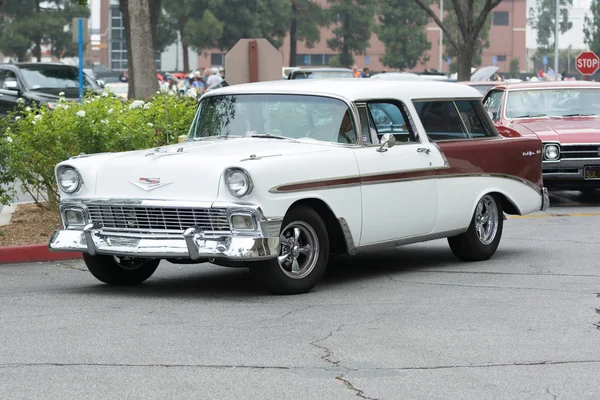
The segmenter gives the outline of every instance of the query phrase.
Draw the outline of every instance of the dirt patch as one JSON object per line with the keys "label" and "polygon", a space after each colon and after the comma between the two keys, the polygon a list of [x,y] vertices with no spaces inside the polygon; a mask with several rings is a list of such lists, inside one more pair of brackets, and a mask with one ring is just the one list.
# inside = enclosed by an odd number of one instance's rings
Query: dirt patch
{"label": "dirt patch", "polygon": [[0,246],[10,246],[40,244],[47,244],[51,236],[55,229],[63,229],[58,212],[45,209],[34,204],[21,204],[18,205],[9,225],[0,226]]}

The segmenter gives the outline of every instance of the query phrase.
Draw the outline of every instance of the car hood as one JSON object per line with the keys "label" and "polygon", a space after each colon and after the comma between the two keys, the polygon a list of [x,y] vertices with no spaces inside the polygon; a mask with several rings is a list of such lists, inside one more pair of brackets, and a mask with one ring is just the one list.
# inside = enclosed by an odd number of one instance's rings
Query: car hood
{"label": "car hood", "polygon": [[534,133],[543,141],[555,141],[566,144],[583,143],[600,143],[600,119],[596,118],[584,118],[548,119],[522,122],[514,124],[523,127]]}
{"label": "car hood", "polygon": [[303,155],[318,152],[334,151],[335,146],[273,139],[255,138],[230,138],[228,139],[215,139],[177,144],[139,151],[115,154],[112,158],[103,161],[97,172],[95,196],[107,198],[156,199],[169,199],[203,201],[214,201],[219,194],[222,175],[225,169],[236,166],[244,168],[259,162],[262,158],[285,157],[292,159]]}

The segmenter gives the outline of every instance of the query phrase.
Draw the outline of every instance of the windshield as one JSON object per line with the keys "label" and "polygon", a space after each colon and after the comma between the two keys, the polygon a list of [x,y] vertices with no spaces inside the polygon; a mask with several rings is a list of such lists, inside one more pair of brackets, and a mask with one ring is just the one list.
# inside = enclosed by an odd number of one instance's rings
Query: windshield
{"label": "windshield", "polygon": [[292,79],[326,79],[347,78],[354,78],[353,72],[349,71],[308,71],[304,72],[295,72]]}
{"label": "windshield", "polygon": [[[50,68],[41,68],[21,68],[23,76],[27,84],[31,89],[52,88],[56,89],[73,88],[79,88],[79,71],[75,68],[58,68],[54,67]],[[95,88],[90,78],[84,74],[84,87]]]}
{"label": "windshield", "polygon": [[242,95],[206,96],[200,103],[187,139],[198,140],[202,138],[221,137],[237,137],[252,136],[259,137],[267,135],[283,137],[292,139],[313,140],[348,144],[357,142],[357,138],[349,109],[343,101],[326,97],[302,95],[272,94],[246,94]]}
{"label": "windshield", "polygon": [[559,88],[557,89],[543,89],[521,90],[509,91],[506,106],[506,118],[549,117],[578,116],[576,115],[596,116],[600,115],[600,89],[593,88]]}

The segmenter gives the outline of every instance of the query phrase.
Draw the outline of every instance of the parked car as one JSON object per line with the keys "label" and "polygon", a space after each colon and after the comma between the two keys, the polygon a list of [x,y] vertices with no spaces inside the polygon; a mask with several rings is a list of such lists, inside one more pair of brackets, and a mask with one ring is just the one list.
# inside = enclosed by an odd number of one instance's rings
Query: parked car
{"label": "parked car", "polygon": [[435,82],[400,82],[354,79],[304,82],[277,81],[229,86],[206,93],[201,99],[186,142],[140,151],[76,156],[57,165],[56,176],[60,190],[60,213],[65,228],[54,233],[49,243],[50,250],[82,252],[87,267],[98,280],[113,285],[137,285],[152,276],[162,258],[177,264],[211,262],[219,265],[248,267],[255,278],[273,292],[286,294],[307,292],[319,282],[327,266],[330,254],[354,254],[446,237],[452,251],[460,260],[475,261],[490,259],[497,249],[503,230],[503,213],[521,215],[547,209],[549,200],[541,178],[541,141],[534,137],[507,139],[498,134],[482,106],[479,91],[466,86]]}
{"label": "parked car", "polygon": [[[0,116],[4,116],[16,108],[18,99],[22,98],[25,105],[34,103],[38,105],[46,104],[51,109],[55,107],[59,99],[59,95],[62,91],[68,101],[78,101],[79,75],[79,69],[73,66],[57,63],[16,63],[14,64],[0,64]],[[100,89],[95,80],[83,73],[84,83],[84,90],[91,90],[95,91]]]}
{"label": "parked car", "polygon": [[354,78],[354,75],[351,69],[343,68],[299,68],[301,69],[291,70],[288,76],[288,80],[303,79],[325,79],[348,78]]}
{"label": "parked car", "polygon": [[600,188],[600,83],[580,81],[552,81],[550,82],[520,83],[498,86],[488,92],[483,101],[486,109],[490,112],[499,133],[507,137],[538,137],[544,144],[542,171],[544,182],[548,189],[563,190],[579,190],[583,192],[590,192]]}

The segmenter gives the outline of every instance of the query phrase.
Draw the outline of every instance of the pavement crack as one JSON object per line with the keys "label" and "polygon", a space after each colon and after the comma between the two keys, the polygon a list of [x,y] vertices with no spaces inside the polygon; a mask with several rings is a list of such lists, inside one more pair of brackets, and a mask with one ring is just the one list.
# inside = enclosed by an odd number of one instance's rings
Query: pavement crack
{"label": "pavement crack", "polygon": [[279,317],[277,318],[280,319],[284,318],[294,313],[303,311],[308,309],[314,307],[314,305],[310,305],[291,310]]}
{"label": "pavement crack", "polygon": [[[581,364],[600,364],[600,360],[567,360],[565,361],[540,361],[524,362],[502,363],[477,364],[455,365],[430,366],[418,367],[409,367],[387,368],[377,368],[374,370],[393,370],[398,371],[421,370],[431,370],[452,369],[475,368],[489,368],[508,367],[533,366],[556,365]],[[362,369],[357,371],[363,371]]]}
{"label": "pavement crack", "polygon": [[321,356],[321,359],[333,365],[339,366],[339,361],[334,361],[330,358],[334,353],[328,348],[317,343],[327,340],[332,337],[334,333],[338,332],[346,325],[339,325],[337,329],[330,331],[325,337],[315,340],[309,344],[320,349],[324,351],[325,355]]}
{"label": "pavement crack", "polygon": [[571,277],[582,277],[586,278],[590,277],[595,278],[600,278],[600,275],[586,274],[569,274],[547,273],[530,273],[508,272],[479,271],[453,271],[431,270],[425,271],[417,269],[406,270],[406,271],[424,273],[431,273],[454,274],[471,274],[494,275],[503,275],[526,276],[548,276]]}
{"label": "pavement crack", "polygon": [[553,292],[576,293],[581,293],[574,291],[567,290],[549,289],[542,288],[522,287],[505,286],[485,285],[467,285],[463,284],[443,283],[413,281],[398,279],[393,278],[394,281],[398,282],[416,284],[424,285],[441,286],[465,287],[472,288],[480,288],[499,289],[522,290],[527,290],[546,291]]}
{"label": "pavement crack", "polygon": [[0,364],[0,368],[41,367],[76,367],[80,366],[87,367],[152,367],[175,368],[196,368],[219,369],[232,369],[236,368],[243,369],[272,370],[284,370],[301,369],[301,367],[275,366],[248,365],[242,364],[172,364],[165,363],[147,364],[121,363],[69,363],[47,362],[45,363],[12,363]]}
{"label": "pavement crack", "polygon": [[555,400],[557,400],[557,395],[554,394],[550,392],[550,387],[547,387],[546,389],[546,393],[551,396]]}
{"label": "pavement crack", "polygon": [[347,388],[356,392],[356,396],[362,399],[373,400],[378,400],[378,399],[371,397],[369,397],[365,395],[363,390],[354,387],[351,382],[346,379],[343,378],[344,375],[339,375],[341,376],[336,377],[336,379],[342,382]]}

